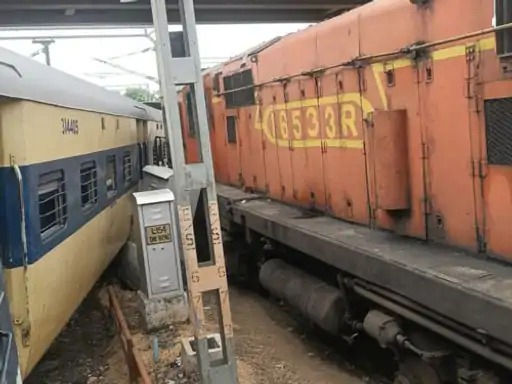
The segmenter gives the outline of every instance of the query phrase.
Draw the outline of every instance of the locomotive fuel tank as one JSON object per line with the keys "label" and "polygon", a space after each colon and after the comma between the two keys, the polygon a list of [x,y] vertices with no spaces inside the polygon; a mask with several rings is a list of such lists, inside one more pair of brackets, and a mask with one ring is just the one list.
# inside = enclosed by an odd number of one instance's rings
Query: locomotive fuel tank
{"label": "locomotive fuel tank", "polygon": [[301,314],[311,320],[324,330],[332,334],[338,334],[342,326],[345,309],[345,298],[340,290],[327,284],[321,280],[314,277],[290,265],[279,259],[271,259],[262,265],[259,275],[260,283],[274,296],[287,302],[295,308],[299,310]]}

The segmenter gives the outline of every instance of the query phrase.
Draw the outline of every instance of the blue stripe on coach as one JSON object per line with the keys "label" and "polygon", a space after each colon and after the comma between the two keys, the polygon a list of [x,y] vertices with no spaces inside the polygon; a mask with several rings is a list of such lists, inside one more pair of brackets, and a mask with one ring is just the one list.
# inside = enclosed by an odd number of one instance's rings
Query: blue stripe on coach
{"label": "blue stripe on coach", "polygon": [[[134,145],[126,146],[88,154],[20,167],[23,179],[27,242],[27,258],[28,264],[32,264],[61,243],[116,200],[124,195],[137,184],[141,176],[138,146]],[[0,254],[3,264],[7,268],[15,268],[23,265],[23,248],[21,238],[21,222],[18,180],[12,167],[0,167]],[[40,222],[38,202],[38,190],[39,176],[45,173],[63,170],[65,183],[67,214],[67,221],[65,227],[43,240],[40,231]],[[81,186],[80,173],[81,165],[89,161],[96,161],[98,201],[93,207],[83,210],[81,203]],[[108,198],[105,180],[106,170],[106,160],[109,155],[116,155],[116,175],[117,191],[115,195]],[[123,156],[128,149],[131,153],[132,165],[132,182],[126,186],[123,179]]]}

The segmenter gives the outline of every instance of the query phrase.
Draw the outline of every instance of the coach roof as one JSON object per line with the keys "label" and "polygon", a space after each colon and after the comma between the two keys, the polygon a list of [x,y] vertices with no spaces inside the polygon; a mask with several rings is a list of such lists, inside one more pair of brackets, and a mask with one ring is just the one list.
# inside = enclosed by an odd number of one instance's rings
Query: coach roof
{"label": "coach roof", "polygon": [[4,48],[0,47],[0,96],[33,101],[58,106],[140,119],[157,121],[161,121],[161,112],[155,109],[126,97],[70,75]]}

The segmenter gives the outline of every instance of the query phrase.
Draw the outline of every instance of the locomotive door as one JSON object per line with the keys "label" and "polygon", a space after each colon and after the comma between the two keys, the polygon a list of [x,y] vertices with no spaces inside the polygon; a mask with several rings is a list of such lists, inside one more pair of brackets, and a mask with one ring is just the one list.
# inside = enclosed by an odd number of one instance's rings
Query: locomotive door
{"label": "locomotive door", "polygon": [[327,207],[330,213],[345,220],[367,224],[369,219],[368,213],[367,192],[364,151],[363,150],[363,129],[361,116],[360,97],[357,70],[343,70],[342,71],[325,75],[321,78],[322,96],[320,104],[320,113],[324,135],[322,148],[326,190]]}
{"label": "locomotive door", "polygon": [[304,171],[306,164],[306,154],[303,145],[307,139],[305,113],[305,109],[302,108],[302,82],[298,79],[292,79],[286,86],[285,91],[288,102],[287,107],[287,115],[290,146],[290,155],[293,189],[292,193],[295,204],[308,207],[309,193],[304,180]]}
{"label": "locomotive door", "polygon": [[487,252],[512,262],[512,227],[509,222],[512,215],[512,139],[510,132],[512,125],[512,103],[511,80],[485,83],[483,92],[484,100],[481,124],[483,143],[487,150],[486,162],[482,159],[474,168],[478,171],[474,175],[483,181],[483,193],[485,205],[485,218],[484,223]]}
{"label": "locomotive door", "polygon": [[[374,112],[371,121],[365,122],[369,195],[371,209],[374,213],[374,220],[377,227],[392,230],[400,234],[420,238],[426,238],[426,218],[428,214],[426,207],[429,171],[426,167],[424,133],[422,109],[419,101],[421,89],[418,83],[418,71],[409,60],[397,60],[392,62],[377,63],[366,69],[362,75],[367,85],[361,96],[372,101]],[[404,183],[407,196],[406,203],[401,202],[400,209],[389,209],[382,200],[391,199],[395,203],[401,199],[403,190],[386,180],[386,161],[392,159],[383,147],[377,142],[383,130],[396,135],[393,139],[394,145],[400,142],[407,152],[401,162],[393,159],[396,166],[406,165],[404,170],[397,167],[396,171],[405,173],[409,179]],[[385,190],[380,189],[381,181],[387,184]],[[379,180],[379,169],[384,169]],[[394,147],[388,147],[387,151],[392,152]]]}
{"label": "locomotive door", "polygon": [[262,140],[262,134],[261,130],[255,130],[255,124],[257,111],[253,106],[250,106],[239,109],[239,127],[238,131],[240,139],[239,145],[240,149],[240,157],[242,177],[243,184],[246,189],[252,191],[264,191],[266,182],[265,177],[264,158]]}
{"label": "locomotive door", "polygon": [[258,97],[259,108],[257,108],[256,113],[255,129],[261,131],[262,135],[263,161],[265,177],[265,190],[273,199],[281,199],[281,172],[279,158],[279,154],[276,123],[274,117],[274,96],[276,92],[277,85],[273,84],[269,84],[261,88]]}
{"label": "locomotive door", "polygon": [[424,61],[417,67],[420,93],[420,113],[425,134],[423,140],[423,157],[426,163],[427,206],[426,218],[428,238],[438,242],[473,248],[476,243],[478,227],[476,220],[475,204],[476,192],[474,188],[471,166],[472,146],[477,138],[473,137],[472,102],[467,88],[468,80],[472,75],[467,72],[472,65],[463,54],[448,60],[444,59],[442,53],[434,52],[432,58]]}
{"label": "locomotive door", "polygon": [[239,182],[241,187],[251,189],[252,185],[252,173],[251,168],[252,166],[251,149],[250,130],[248,126],[248,112],[246,107],[241,107],[237,109],[236,129],[239,160]]}
{"label": "locomotive door", "polygon": [[214,166],[216,180],[222,183],[229,184],[228,157],[225,148],[227,145],[227,139],[226,137],[227,133],[225,113],[224,114],[225,106],[224,98],[220,97],[215,97],[212,102],[213,118],[212,140],[212,145],[215,149]]}
{"label": "locomotive door", "polygon": [[301,105],[303,128],[306,139],[294,147],[294,156],[298,151],[302,151],[304,155],[304,166],[302,172],[302,185],[303,198],[302,202],[312,209],[325,210],[326,206],[326,200],[323,157],[322,153],[323,133],[322,121],[320,117],[320,105],[321,97],[320,78],[312,77],[301,80],[300,84],[301,90]]}
{"label": "locomotive door", "polygon": [[287,105],[284,88],[283,84],[278,84],[272,87],[273,91],[272,97],[273,101],[272,108],[273,108],[272,117],[275,123],[276,143],[278,163],[280,178],[280,199],[287,202],[293,202],[293,184],[290,154],[290,136],[287,109]]}
{"label": "locomotive door", "polygon": [[228,184],[236,186],[242,186],[242,176],[241,163],[239,130],[240,126],[238,110],[232,109],[226,112],[224,125],[226,134],[225,137],[225,148],[227,167]]}

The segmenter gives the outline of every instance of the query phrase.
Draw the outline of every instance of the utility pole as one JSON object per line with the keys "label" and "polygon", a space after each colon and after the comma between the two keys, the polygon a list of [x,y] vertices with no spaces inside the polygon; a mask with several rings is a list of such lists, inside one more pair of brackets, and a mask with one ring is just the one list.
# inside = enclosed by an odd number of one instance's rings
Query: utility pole
{"label": "utility pole", "polygon": [[[206,107],[197,37],[193,0],[178,0],[185,45],[185,57],[173,57],[170,41],[167,14],[166,0],[151,0],[152,15],[156,34],[156,47],[160,84],[165,116],[167,137],[170,145],[174,176],[174,191],[179,218],[182,253],[186,268],[188,294],[191,312],[191,320],[194,326],[199,373],[203,384],[238,384],[236,359],[234,355],[233,330],[217,199],[216,192]],[[186,165],[179,109],[177,88],[180,84],[191,86],[193,112],[202,163]],[[212,364],[209,358],[208,337],[203,302],[204,296],[214,294],[219,307],[219,329],[222,341],[223,359]],[[203,217],[208,239],[209,258],[207,262],[199,262],[196,242],[198,233],[194,229],[194,219],[191,204],[190,192],[200,190],[200,194],[196,218]]]}
{"label": "utility pole", "polygon": [[46,65],[51,66],[50,45],[56,42],[52,39],[34,39],[33,42],[34,44],[38,44],[42,45],[42,51],[45,56]]}

